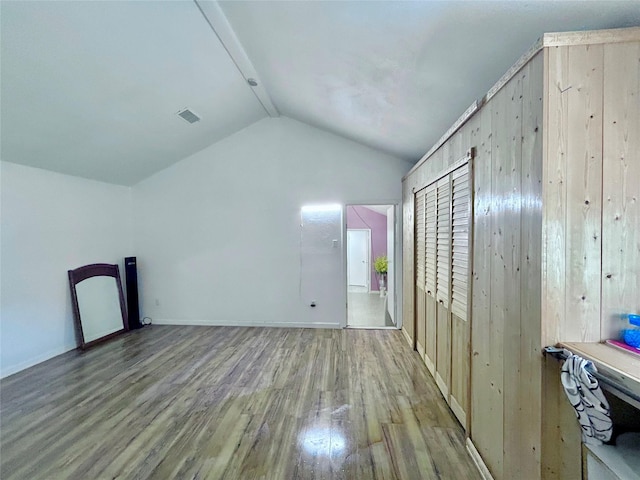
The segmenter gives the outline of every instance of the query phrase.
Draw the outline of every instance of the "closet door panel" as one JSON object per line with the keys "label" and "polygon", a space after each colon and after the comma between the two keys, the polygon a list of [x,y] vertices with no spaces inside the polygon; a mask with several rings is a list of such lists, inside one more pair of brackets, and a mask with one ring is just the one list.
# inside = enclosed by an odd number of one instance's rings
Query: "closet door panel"
{"label": "closet door panel", "polygon": [[426,323],[425,340],[425,351],[424,360],[432,375],[435,374],[437,334],[436,285],[437,243],[437,185],[434,183],[426,188],[425,203],[425,287],[426,292],[425,303],[425,319]]}
{"label": "closet door panel", "polygon": [[437,336],[436,345],[436,382],[445,398],[449,403],[449,389],[451,369],[451,328],[450,321],[451,243],[451,176],[447,175],[436,183],[437,206],[436,211],[436,297],[437,304],[436,311]]}
{"label": "closet door panel", "polygon": [[449,389],[451,366],[451,343],[450,314],[449,309],[439,302],[436,307],[437,325],[437,341],[436,364],[436,371],[435,380],[445,399],[449,402]]}
{"label": "closet door panel", "polygon": [[426,329],[425,310],[425,206],[425,199],[426,189],[424,188],[415,194],[415,270],[416,274],[415,283],[415,302],[416,348],[423,359],[425,351],[425,333]]}
{"label": "closet door panel", "polygon": [[453,313],[451,315],[451,371],[450,394],[450,407],[466,431],[468,426],[470,363],[470,333],[469,322]]}
{"label": "closet door panel", "polygon": [[437,361],[436,353],[437,351],[437,303],[435,297],[427,293],[425,297],[426,337],[424,360],[431,374],[435,376]]}
{"label": "closet door panel", "polygon": [[469,393],[470,371],[470,324],[469,320],[470,274],[469,268],[470,262],[470,236],[472,212],[471,179],[470,166],[468,163],[451,173],[452,197],[452,214],[451,223],[452,227],[451,270],[451,350],[452,355],[450,393],[450,404],[454,413],[464,428],[468,428]]}

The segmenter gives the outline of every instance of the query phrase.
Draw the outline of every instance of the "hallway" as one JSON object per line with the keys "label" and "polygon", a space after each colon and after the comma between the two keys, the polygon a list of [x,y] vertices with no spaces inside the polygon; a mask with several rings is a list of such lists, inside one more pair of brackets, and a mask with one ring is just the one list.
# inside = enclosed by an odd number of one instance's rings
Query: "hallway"
{"label": "hallway", "polygon": [[348,291],[348,316],[347,327],[366,328],[395,327],[387,312],[386,297],[380,297],[379,293],[375,292],[368,293],[365,288],[349,286]]}

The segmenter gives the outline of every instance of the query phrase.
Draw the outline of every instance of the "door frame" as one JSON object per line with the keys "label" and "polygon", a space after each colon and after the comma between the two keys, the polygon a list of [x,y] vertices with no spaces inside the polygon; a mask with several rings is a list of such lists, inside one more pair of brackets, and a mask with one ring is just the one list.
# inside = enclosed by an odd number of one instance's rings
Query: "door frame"
{"label": "door frame", "polygon": [[372,280],[371,276],[372,252],[372,239],[371,230],[366,228],[347,228],[347,241],[346,245],[347,269],[347,289],[349,286],[348,281],[349,277],[348,273],[349,263],[349,244],[348,235],[349,231],[358,231],[367,233],[367,260],[366,283],[367,293],[371,293],[371,286]]}
{"label": "door frame", "polygon": [[343,210],[342,244],[346,247],[343,250],[343,286],[345,294],[345,305],[344,316],[340,322],[340,328],[346,328],[348,320],[348,309],[347,250],[346,246],[347,238],[347,212],[349,206],[392,206],[394,209],[394,274],[394,307],[395,327],[388,327],[400,330],[402,329],[403,321],[402,309],[398,305],[398,298],[402,299],[402,272],[403,256],[402,247],[402,225],[400,217],[402,200],[374,200],[370,201],[349,201],[344,203]]}

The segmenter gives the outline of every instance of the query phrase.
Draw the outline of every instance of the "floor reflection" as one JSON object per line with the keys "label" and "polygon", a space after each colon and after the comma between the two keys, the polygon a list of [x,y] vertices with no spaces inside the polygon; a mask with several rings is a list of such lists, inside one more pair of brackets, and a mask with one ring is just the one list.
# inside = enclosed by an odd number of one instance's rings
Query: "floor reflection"
{"label": "floor reflection", "polygon": [[301,435],[299,441],[301,447],[305,453],[314,456],[334,457],[343,453],[346,447],[346,441],[345,436],[340,429],[325,427],[312,427],[304,431]]}

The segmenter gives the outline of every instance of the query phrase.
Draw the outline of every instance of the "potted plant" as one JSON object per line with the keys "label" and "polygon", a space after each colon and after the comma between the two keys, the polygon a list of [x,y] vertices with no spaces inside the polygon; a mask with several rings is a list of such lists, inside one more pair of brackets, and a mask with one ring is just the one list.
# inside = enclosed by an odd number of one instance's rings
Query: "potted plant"
{"label": "potted plant", "polygon": [[388,268],[388,260],[386,255],[376,257],[374,261],[374,268],[378,277],[379,285],[380,296],[384,296],[385,292],[386,279]]}

